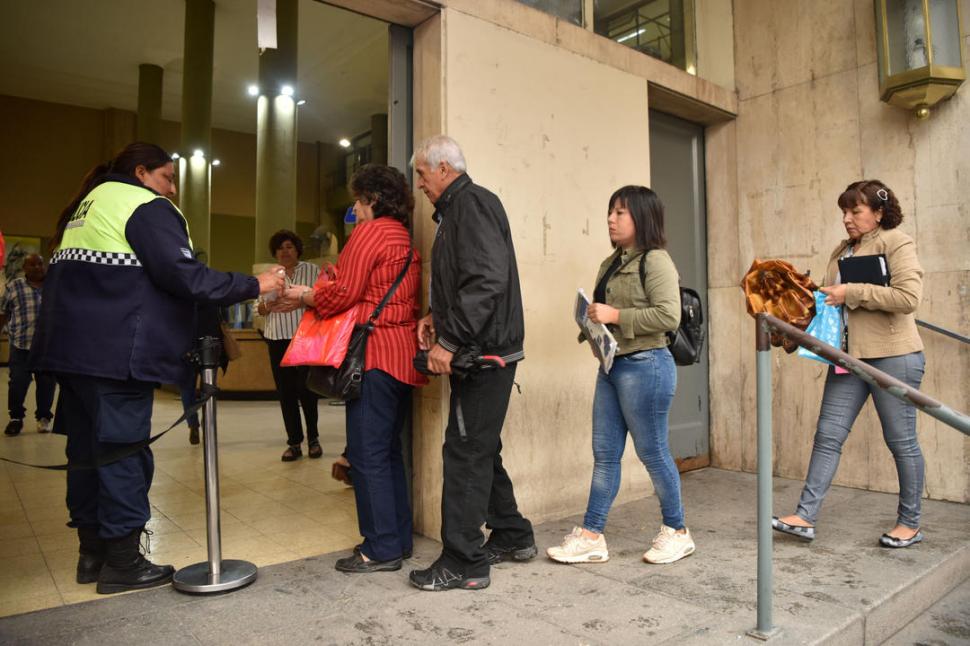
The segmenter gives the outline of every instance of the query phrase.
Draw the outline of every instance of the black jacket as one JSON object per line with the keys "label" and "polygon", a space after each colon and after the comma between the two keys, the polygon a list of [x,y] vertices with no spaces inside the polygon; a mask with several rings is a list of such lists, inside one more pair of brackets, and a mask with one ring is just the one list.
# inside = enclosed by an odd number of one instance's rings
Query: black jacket
{"label": "black jacket", "polygon": [[499,198],[489,191],[473,183],[469,176],[464,173],[446,189],[436,202],[434,218],[438,225],[432,251],[431,309],[439,344],[453,353],[462,347],[477,345],[483,353],[499,355],[507,362],[523,360],[524,323],[522,302],[515,255],[508,219]]}
{"label": "black jacket", "polygon": [[[138,207],[127,221],[125,236],[140,262],[141,267],[105,265],[77,260],[61,260],[52,264],[45,279],[41,309],[31,350],[30,365],[35,371],[79,374],[121,380],[133,379],[148,382],[179,383],[188,367],[182,356],[194,345],[196,304],[229,304],[256,297],[260,289],[256,277],[213,270],[196,260],[188,250],[189,242],[184,220],[169,200],[161,196]],[[142,185],[123,175],[109,175],[106,180]]]}

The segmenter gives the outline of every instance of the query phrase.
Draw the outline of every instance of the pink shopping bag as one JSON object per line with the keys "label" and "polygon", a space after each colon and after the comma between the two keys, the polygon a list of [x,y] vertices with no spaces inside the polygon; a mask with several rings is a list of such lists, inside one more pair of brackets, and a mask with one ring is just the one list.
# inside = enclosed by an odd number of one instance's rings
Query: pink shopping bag
{"label": "pink shopping bag", "polygon": [[305,365],[339,367],[344,360],[353,328],[357,321],[360,305],[359,303],[340,313],[326,318],[319,317],[313,309],[306,310],[296,332],[289,345],[280,365],[286,367]]}

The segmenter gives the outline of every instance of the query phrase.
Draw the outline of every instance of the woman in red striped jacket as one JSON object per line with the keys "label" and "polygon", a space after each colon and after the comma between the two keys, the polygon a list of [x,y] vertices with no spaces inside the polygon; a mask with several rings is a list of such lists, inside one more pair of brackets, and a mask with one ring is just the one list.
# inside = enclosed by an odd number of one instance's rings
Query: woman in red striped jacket
{"label": "woman in red striped jacket", "polygon": [[[403,558],[409,558],[412,550],[412,518],[404,470],[400,435],[410,407],[412,387],[427,384],[426,378],[415,370],[412,361],[417,349],[416,327],[417,303],[420,287],[421,259],[415,249],[407,274],[384,308],[368,338],[360,399],[346,402],[347,452],[356,499],[359,530],[364,539],[351,556],[338,560],[335,568],[344,572],[363,573],[401,569]],[[414,198],[403,174],[391,167],[366,164],[350,180],[357,224],[340,255],[333,275],[322,274],[314,288],[290,287],[278,306],[314,306],[319,314],[329,317],[361,302],[358,323],[365,323],[403,269],[413,245],[407,228],[414,206]]]}

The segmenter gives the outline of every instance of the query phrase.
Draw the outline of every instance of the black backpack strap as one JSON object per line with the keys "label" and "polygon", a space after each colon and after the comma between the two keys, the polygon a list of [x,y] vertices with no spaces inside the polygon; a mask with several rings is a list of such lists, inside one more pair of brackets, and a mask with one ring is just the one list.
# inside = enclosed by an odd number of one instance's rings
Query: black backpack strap
{"label": "black backpack strap", "polygon": [[369,322],[373,323],[379,316],[381,312],[404,278],[408,271],[413,258],[414,251],[412,246],[409,251],[405,265],[386,294],[372,313],[369,318]]}
{"label": "black backpack strap", "polygon": [[645,251],[641,256],[639,262],[639,270],[640,282],[645,291],[645,281],[646,273],[645,262],[647,255],[648,251]]}

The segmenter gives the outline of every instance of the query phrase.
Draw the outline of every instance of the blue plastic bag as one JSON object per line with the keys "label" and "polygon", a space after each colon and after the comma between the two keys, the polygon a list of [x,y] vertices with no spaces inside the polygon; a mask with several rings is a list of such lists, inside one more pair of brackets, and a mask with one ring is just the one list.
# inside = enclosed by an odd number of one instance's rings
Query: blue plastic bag
{"label": "blue plastic bag", "polygon": [[[826,295],[819,291],[815,291],[816,314],[807,328],[806,333],[827,344],[840,349],[842,333],[842,307],[825,304]],[[828,363],[832,363],[800,346],[797,352],[798,356]]]}

